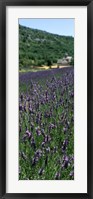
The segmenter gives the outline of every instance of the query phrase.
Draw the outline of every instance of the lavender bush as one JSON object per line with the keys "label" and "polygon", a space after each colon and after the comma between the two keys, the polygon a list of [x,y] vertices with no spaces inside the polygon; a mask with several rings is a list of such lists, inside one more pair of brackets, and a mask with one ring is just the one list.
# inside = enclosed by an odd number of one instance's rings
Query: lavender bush
{"label": "lavender bush", "polygon": [[19,78],[19,139],[19,179],[22,180],[70,180],[74,179],[74,73],[73,68],[69,68],[59,69],[55,69],[51,70],[38,72],[20,73]]}

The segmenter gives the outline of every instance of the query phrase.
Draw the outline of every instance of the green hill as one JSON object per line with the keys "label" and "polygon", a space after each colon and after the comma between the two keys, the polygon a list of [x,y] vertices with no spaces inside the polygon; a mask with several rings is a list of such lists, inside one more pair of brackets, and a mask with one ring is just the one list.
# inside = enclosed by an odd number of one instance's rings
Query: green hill
{"label": "green hill", "polygon": [[25,68],[31,66],[38,66],[47,65],[50,63],[52,64],[57,63],[57,60],[63,58],[63,56],[67,53],[69,54],[67,55],[74,57],[74,38],[70,36],[62,36],[55,34],[49,33],[45,31],[29,28],[19,25],[19,65],[20,69],[23,68]]}

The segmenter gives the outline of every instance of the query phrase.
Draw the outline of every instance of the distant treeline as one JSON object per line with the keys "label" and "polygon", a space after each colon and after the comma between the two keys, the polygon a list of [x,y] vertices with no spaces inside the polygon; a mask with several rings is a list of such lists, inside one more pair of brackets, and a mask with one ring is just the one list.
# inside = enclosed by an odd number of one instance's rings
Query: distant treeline
{"label": "distant treeline", "polygon": [[74,58],[74,38],[71,36],[62,36],[55,34],[48,33],[48,32],[35,29],[29,28],[19,25],[19,65],[20,69],[25,68],[30,66],[34,66],[51,65],[57,63],[57,60],[62,58],[64,57],[66,53]]}

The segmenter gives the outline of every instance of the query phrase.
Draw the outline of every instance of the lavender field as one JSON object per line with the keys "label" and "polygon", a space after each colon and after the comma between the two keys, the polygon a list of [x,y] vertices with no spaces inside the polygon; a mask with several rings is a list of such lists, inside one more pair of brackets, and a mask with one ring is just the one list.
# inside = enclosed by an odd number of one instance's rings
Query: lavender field
{"label": "lavender field", "polygon": [[69,68],[53,69],[45,71],[34,72],[22,73],[19,74],[19,180],[74,180],[74,71],[73,67],[67,67]]}

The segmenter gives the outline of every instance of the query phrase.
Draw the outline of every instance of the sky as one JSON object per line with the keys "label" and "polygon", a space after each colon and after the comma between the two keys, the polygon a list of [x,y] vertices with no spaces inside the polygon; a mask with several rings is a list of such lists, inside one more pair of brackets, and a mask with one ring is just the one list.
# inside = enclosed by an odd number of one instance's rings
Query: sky
{"label": "sky", "polygon": [[73,36],[74,38],[74,19],[19,19],[19,24],[24,26],[32,28],[46,31],[50,33],[61,35],[69,36]]}

